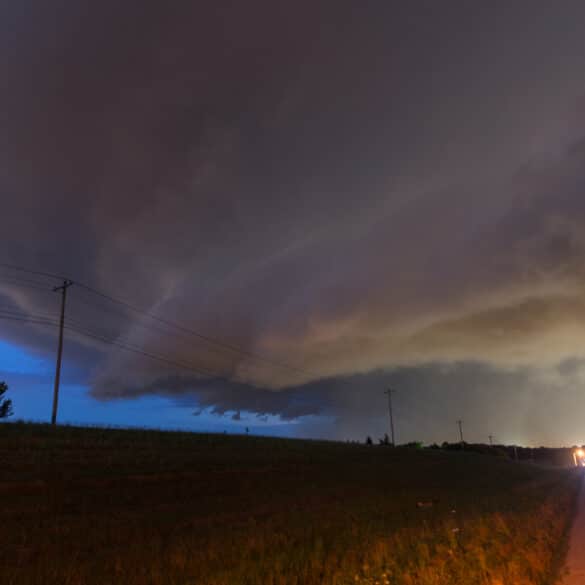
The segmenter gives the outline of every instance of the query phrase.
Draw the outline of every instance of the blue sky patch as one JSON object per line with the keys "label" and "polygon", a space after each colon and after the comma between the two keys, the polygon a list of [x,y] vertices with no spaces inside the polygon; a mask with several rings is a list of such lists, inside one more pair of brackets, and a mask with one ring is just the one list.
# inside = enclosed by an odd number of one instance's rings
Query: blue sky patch
{"label": "blue sky patch", "polygon": [[17,346],[4,341],[0,341],[0,377],[5,373],[28,374],[36,374],[38,375],[47,374],[51,371],[52,365],[45,359],[34,356],[23,349]]}

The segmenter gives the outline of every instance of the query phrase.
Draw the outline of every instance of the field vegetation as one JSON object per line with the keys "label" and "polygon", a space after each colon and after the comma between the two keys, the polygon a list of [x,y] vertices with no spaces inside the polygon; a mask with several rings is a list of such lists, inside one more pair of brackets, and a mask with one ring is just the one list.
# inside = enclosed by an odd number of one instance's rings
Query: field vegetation
{"label": "field vegetation", "polygon": [[240,585],[386,584],[407,585],[552,585],[563,555],[563,545],[579,482],[575,471],[542,467],[474,453],[239,436],[74,428],[19,424],[0,424],[0,581],[7,585],[108,585]]}

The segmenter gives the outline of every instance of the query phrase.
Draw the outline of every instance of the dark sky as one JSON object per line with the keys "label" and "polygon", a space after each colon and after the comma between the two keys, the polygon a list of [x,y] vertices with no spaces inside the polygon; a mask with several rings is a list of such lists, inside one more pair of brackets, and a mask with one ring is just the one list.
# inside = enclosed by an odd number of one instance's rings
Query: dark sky
{"label": "dark sky", "polygon": [[[178,406],[221,414],[247,412],[295,421],[298,434],[347,438],[385,431],[383,388],[394,383],[403,439],[454,440],[456,418],[466,418],[471,440],[485,440],[490,432],[504,440],[537,443],[585,443],[581,413],[585,407],[585,76],[585,5],[580,1],[310,1],[189,2],[54,0],[22,0],[0,5],[0,188],[3,216],[0,261],[66,275],[203,333],[302,370],[296,372],[155,329],[139,315],[117,314],[79,288],[71,290],[70,316],[86,328],[162,355],[213,369],[234,382],[211,380],[69,333],[66,349],[69,376],[100,401],[154,394],[170,397]],[[0,270],[1,306],[33,314],[55,314],[59,298],[7,281],[14,273]],[[53,358],[56,331],[6,321],[0,324],[0,338],[35,355]]]}

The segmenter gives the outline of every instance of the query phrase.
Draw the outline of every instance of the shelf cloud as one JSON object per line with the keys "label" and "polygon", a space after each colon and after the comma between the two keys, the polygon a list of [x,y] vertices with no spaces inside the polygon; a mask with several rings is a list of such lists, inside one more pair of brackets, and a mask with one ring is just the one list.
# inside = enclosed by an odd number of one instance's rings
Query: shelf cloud
{"label": "shelf cloud", "polygon": [[[290,418],[329,414],[351,420],[351,400],[390,375],[406,380],[447,367],[458,368],[461,394],[472,370],[486,388],[530,380],[534,389],[554,378],[560,397],[567,386],[558,370],[585,357],[585,87],[582,80],[585,7],[578,3],[451,3],[298,2],[283,7],[267,1],[212,3],[106,2],[27,0],[0,8],[0,64],[6,89],[0,96],[0,182],[3,206],[3,261],[67,275],[243,352],[212,344],[71,288],[69,316],[80,325],[68,334],[68,355],[85,375],[95,397],[104,400],[158,392],[243,419],[247,411]],[[54,311],[57,299],[0,280],[3,304],[35,314]],[[53,352],[53,337],[41,327],[23,327],[7,323],[3,337],[41,352]],[[168,360],[164,364],[81,335],[83,327],[128,347],[141,348]]]}

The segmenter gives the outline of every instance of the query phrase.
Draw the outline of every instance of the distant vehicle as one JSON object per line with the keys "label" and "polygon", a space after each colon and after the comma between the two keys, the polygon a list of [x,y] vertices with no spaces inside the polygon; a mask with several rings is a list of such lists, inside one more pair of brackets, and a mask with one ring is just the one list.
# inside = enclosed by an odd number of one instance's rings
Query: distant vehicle
{"label": "distant vehicle", "polygon": [[573,455],[574,462],[575,466],[580,467],[585,467],[585,450],[581,448],[579,448],[574,450]]}

